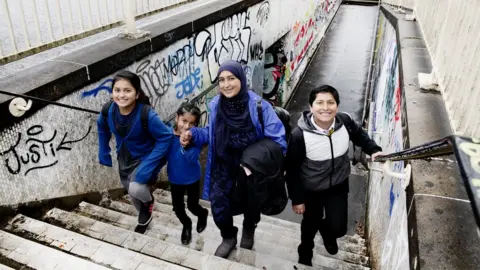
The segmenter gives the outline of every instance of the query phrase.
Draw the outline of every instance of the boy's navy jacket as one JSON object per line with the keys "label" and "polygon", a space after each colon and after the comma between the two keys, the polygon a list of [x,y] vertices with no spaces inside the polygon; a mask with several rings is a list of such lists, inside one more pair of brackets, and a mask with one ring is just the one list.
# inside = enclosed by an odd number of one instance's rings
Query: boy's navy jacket
{"label": "boy's navy jacket", "polygon": [[113,110],[117,110],[118,107],[114,102],[108,112],[107,127],[101,112],[97,121],[99,144],[99,160],[100,164],[111,167],[112,165],[112,159],[110,154],[111,150],[109,143],[112,132],[115,136],[116,142],[116,152],[118,153],[123,143],[133,157],[131,158],[141,160],[135,178],[137,182],[145,184],[157,176],[161,168],[161,161],[168,153],[173,137],[173,131],[165,125],[154,110],[150,108],[148,116],[148,133],[143,129],[140,117],[143,104],[137,104],[138,108],[134,109],[131,113],[135,113],[129,132],[125,137],[120,136],[116,131],[113,114]]}
{"label": "boy's navy jacket", "polygon": [[[265,138],[269,138],[280,145],[283,153],[285,155],[287,147],[285,129],[281,121],[270,104],[264,100],[253,91],[249,91],[249,103],[248,101],[250,115],[256,131],[259,140]],[[192,142],[194,145],[201,146],[205,144],[209,144],[209,148],[206,167],[204,185],[202,198],[208,201],[210,192],[210,171],[215,165],[215,131],[214,133],[215,127],[217,108],[219,101],[219,95],[216,95],[209,104],[210,113],[208,121],[208,126],[204,128],[192,128]],[[262,100],[262,109],[264,128],[259,121],[257,107],[257,102]]]}
{"label": "boy's navy jacket", "polygon": [[174,184],[181,185],[188,185],[193,183],[199,180],[201,176],[201,166],[199,161],[199,157],[201,150],[201,146],[190,145],[184,149],[181,145],[179,136],[174,136],[174,137],[168,156],[167,172],[169,181]]}

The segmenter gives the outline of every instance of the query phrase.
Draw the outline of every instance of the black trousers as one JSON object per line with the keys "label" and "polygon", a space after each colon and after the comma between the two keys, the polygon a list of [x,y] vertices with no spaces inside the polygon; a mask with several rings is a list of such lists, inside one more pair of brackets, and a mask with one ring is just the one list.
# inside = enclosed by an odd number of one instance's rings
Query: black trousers
{"label": "black trousers", "polygon": [[345,235],[347,231],[348,211],[348,186],[349,182],[347,178],[345,181],[340,184],[329,189],[316,192],[307,192],[305,203],[305,211],[303,215],[303,219],[301,225],[301,243],[298,248],[299,255],[310,257],[313,255],[314,239],[317,232],[320,232],[324,241],[335,240]]}
{"label": "black trousers", "polygon": [[199,189],[200,181],[187,185],[178,185],[170,183],[171,188],[172,202],[175,214],[180,221],[183,225],[183,226],[191,228],[192,224],[191,219],[187,215],[185,210],[184,197],[185,191],[187,194],[187,207],[192,214],[198,217],[208,215],[208,211],[204,208],[199,205]]}
{"label": "black trousers", "polygon": [[238,172],[236,179],[236,186],[233,190],[232,194],[228,196],[230,211],[231,215],[223,219],[221,223],[215,220],[216,226],[220,229],[222,238],[231,238],[237,236],[238,228],[234,226],[233,215],[243,213],[244,217],[243,223],[242,225],[244,229],[251,230],[255,230],[257,224],[261,218],[261,214],[256,196],[257,194],[256,185],[253,183],[254,179],[254,175],[246,176],[244,170],[240,169]]}

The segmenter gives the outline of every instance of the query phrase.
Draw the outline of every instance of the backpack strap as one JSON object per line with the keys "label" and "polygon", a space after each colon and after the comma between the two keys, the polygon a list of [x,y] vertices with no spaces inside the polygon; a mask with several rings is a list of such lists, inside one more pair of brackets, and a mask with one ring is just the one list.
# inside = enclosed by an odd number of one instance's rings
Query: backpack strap
{"label": "backpack strap", "polygon": [[142,108],[141,115],[140,115],[142,126],[145,131],[148,131],[148,123],[149,113],[151,106],[147,104],[144,104]]}
{"label": "backpack strap", "polygon": [[108,126],[108,122],[109,110],[113,102],[113,100],[111,99],[103,105],[101,112],[104,120],[105,125]]}
{"label": "backpack strap", "polygon": [[340,112],[337,115],[341,120],[346,128],[348,132],[350,137],[352,137],[353,121],[353,120],[349,114],[348,113]]}
{"label": "backpack strap", "polygon": [[[354,137],[353,136],[352,134],[353,130],[353,126],[354,122],[351,116],[347,113],[343,112],[339,112],[337,115],[341,120],[346,128],[350,138]],[[353,144],[353,157],[352,164],[355,165],[358,163],[355,156],[356,148],[355,144],[354,146]]]}
{"label": "backpack strap", "polygon": [[258,100],[260,101],[257,101],[257,108],[258,118],[262,128],[262,132],[264,132],[264,126],[263,111],[262,100]]}

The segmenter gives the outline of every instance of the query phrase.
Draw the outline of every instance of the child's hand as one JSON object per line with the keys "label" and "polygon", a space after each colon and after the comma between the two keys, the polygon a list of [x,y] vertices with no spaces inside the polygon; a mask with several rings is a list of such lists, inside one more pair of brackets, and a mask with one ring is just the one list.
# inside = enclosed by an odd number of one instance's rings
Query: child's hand
{"label": "child's hand", "polygon": [[375,162],[375,158],[378,156],[383,156],[387,154],[382,152],[377,152],[373,154],[372,153],[371,158],[372,162]]}
{"label": "child's hand", "polygon": [[183,146],[181,147],[186,147],[190,142],[192,138],[192,134],[191,131],[188,130],[184,132],[180,135],[180,144]]}
{"label": "child's hand", "polygon": [[297,214],[303,214],[305,211],[305,204],[301,204],[297,205],[293,205],[292,207],[293,211]]}

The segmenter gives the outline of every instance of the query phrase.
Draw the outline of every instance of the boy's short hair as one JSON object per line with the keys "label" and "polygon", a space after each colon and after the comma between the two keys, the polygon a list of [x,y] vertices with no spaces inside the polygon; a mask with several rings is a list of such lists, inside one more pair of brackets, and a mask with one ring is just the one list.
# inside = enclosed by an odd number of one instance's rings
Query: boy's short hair
{"label": "boy's short hair", "polygon": [[311,107],[317,96],[317,94],[322,93],[331,93],[334,98],[338,106],[340,104],[340,100],[338,91],[333,87],[329,85],[322,85],[311,90],[309,94],[309,103]]}

